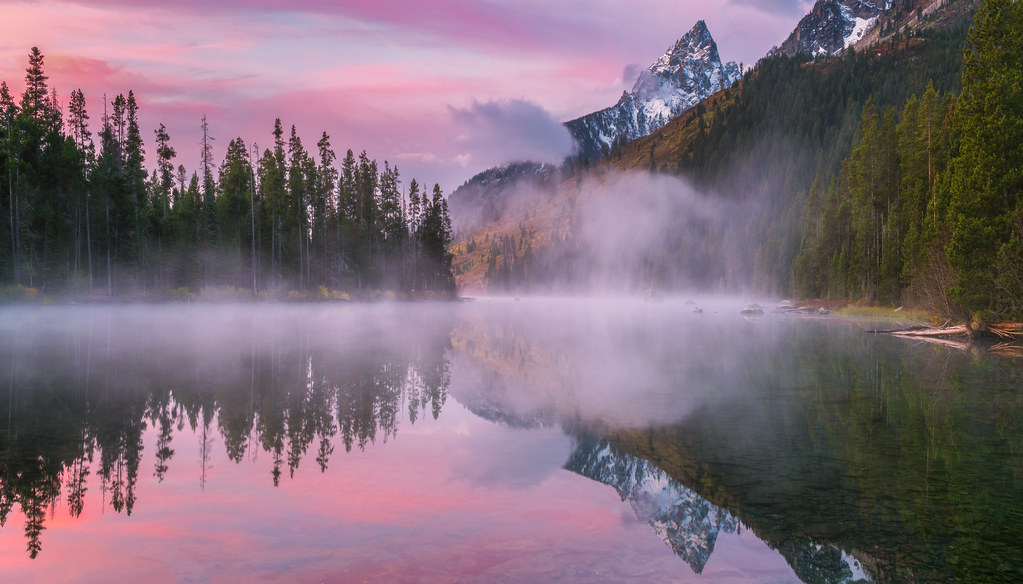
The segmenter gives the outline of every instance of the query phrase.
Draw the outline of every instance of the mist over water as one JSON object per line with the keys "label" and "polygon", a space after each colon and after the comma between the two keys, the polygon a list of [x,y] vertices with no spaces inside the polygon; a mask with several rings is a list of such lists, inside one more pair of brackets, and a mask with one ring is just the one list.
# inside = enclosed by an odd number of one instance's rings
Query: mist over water
{"label": "mist over water", "polygon": [[745,303],[738,297],[680,296],[649,302],[634,296],[594,297],[577,298],[482,299],[463,308],[454,329],[455,369],[465,382],[452,385],[452,393],[461,402],[483,404],[511,418],[543,425],[582,423],[634,428],[675,423],[709,402],[732,399],[751,390],[747,381],[766,364],[756,347],[775,338],[780,322],[744,318],[740,313]]}
{"label": "mist over water", "polygon": [[[740,315],[750,296],[619,296],[489,298],[459,303],[41,306],[0,308],[0,440],[0,565],[19,579],[78,581],[83,565],[111,580],[210,579],[226,574],[245,580],[297,576],[313,580],[422,581],[712,582],[910,580],[946,581],[957,573],[982,576],[1018,560],[1021,547],[1005,546],[1007,533],[1023,533],[1013,453],[1019,450],[1021,368],[1014,364],[863,333],[864,325],[771,313]],[[962,531],[967,518],[985,528]]]}

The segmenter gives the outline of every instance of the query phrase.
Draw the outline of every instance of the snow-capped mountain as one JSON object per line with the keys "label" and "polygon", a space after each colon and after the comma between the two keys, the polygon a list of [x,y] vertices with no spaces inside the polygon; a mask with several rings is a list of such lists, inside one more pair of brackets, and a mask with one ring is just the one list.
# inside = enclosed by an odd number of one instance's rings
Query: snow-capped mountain
{"label": "snow-capped mountain", "polygon": [[709,96],[730,86],[741,78],[740,67],[734,62],[722,64],[717,47],[704,21],[700,20],[653,64],[641,73],[631,91],[624,92],[616,105],[567,122],[566,125],[578,143],[578,155],[592,161],[606,155],[616,143],[628,141],[649,134]]}
{"label": "snow-capped mountain", "polygon": [[687,487],[669,477],[665,472],[647,461],[615,450],[606,440],[584,438],[565,464],[566,469],[614,487],[623,501],[628,501],[638,519],[645,522],[697,573],[701,573],[714,549],[719,532],[735,533],[740,523],[731,513],[712,504]]}
{"label": "snow-capped mountain", "polygon": [[818,0],[810,12],[800,20],[796,28],[782,44],[771,52],[771,54],[826,56],[834,55],[859,41],[877,22],[879,16],[890,7],[890,0]]}
{"label": "snow-capped mountain", "polygon": [[[577,154],[591,162],[609,153],[614,145],[644,136],[662,127],[672,119],[714,93],[727,88],[742,77],[741,69],[734,61],[722,64],[717,47],[704,21],[700,20],[654,63],[640,74],[631,91],[624,92],[618,104],[564,123],[578,144]],[[476,224],[479,220],[492,221],[500,217],[507,205],[499,201],[509,192],[518,188],[521,180],[543,183],[551,178],[552,167],[538,163],[522,162],[484,171],[457,188],[448,199],[452,220],[461,227]],[[496,214],[487,210],[486,205],[491,205]]]}

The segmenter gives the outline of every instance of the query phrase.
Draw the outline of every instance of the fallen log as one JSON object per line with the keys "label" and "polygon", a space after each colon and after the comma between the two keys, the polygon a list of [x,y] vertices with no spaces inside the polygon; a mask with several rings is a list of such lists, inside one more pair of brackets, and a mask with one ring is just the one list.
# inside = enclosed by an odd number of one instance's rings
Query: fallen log
{"label": "fallen log", "polygon": [[[933,327],[915,326],[897,329],[867,331],[876,334],[883,334],[925,342],[943,345],[962,350],[969,350],[974,347],[983,347],[995,354],[1007,357],[1023,357],[1023,345],[1019,344],[1023,337],[1023,324],[1017,323],[1001,323],[990,327],[985,330],[988,336],[979,338],[965,325]],[[1001,342],[995,343],[991,341],[996,338],[1002,338]],[[975,344],[979,340],[981,345]]]}
{"label": "fallen log", "polygon": [[965,325],[948,327],[926,327],[920,328],[914,327],[910,329],[898,330],[887,333],[895,336],[914,337],[936,337],[940,338],[957,337],[970,337],[970,332]]}
{"label": "fallen log", "polygon": [[990,325],[986,328],[989,332],[1003,339],[1010,340],[1019,339],[1023,339],[1023,323],[1013,322],[1002,322]]}
{"label": "fallen log", "polygon": [[969,331],[965,325],[953,326],[933,327],[918,325],[894,329],[882,329],[868,330],[867,333],[878,334],[886,334],[896,336],[927,337],[954,337],[969,336]]}

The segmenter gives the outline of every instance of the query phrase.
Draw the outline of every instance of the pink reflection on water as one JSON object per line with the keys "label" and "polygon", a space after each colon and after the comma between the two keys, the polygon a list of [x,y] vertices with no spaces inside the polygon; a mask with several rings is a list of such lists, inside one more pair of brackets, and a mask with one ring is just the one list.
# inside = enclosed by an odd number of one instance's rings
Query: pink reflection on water
{"label": "pink reflection on water", "polygon": [[101,504],[102,490],[93,467],[83,515],[71,519],[62,500],[47,518],[40,557],[31,561],[25,552],[23,517],[16,510],[0,534],[0,580],[16,582],[412,582],[709,582],[794,581],[786,561],[750,534],[723,535],[702,575],[697,575],[622,503],[613,489],[560,468],[573,445],[560,430],[517,430],[483,420],[451,403],[436,421],[428,417],[399,427],[397,436],[346,454],[340,444],[323,474],[309,455],[289,479],[286,468],[279,487],[272,486],[273,458],[254,443],[241,464],[228,460],[220,438],[215,438],[203,488],[198,434],[178,432],[172,445],[176,452],[162,483],[152,475],[156,431],[147,430],[134,512],[126,517]]}

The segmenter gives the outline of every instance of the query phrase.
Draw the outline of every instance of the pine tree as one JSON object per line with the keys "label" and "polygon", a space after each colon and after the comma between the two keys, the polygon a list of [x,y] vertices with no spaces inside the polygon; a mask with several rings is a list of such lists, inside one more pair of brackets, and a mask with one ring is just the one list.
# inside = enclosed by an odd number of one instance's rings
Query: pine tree
{"label": "pine tree", "polygon": [[126,130],[124,145],[125,180],[132,206],[134,227],[132,231],[134,235],[132,243],[134,247],[138,270],[143,271],[147,263],[147,235],[146,222],[149,204],[145,184],[148,175],[144,167],[144,146],[138,121],[138,108],[133,91],[129,91],[125,100]]}
{"label": "pine tree", "polygon": [[43,72],[44,58],[38,47],[32,47],[29,56],[29,65],[26,71],[26,86],[22,97],[20,110],[25,116],[48,123],[50,112],[49,90],[47,84],[48,76]]}
{"label": "pine tree", "polygon": [[285,246],[292,245],[296,246],[292,260],[298,269],[298,286],[303,289],[308,283],[309,260],[308,255],[308,191],[309,179],[307,169],[308,156],[297,133],[296,127],[292,124],[288,145],[287,187],[286,192]]}
{"label": "pine tree", "polygon": [[217,271],[225,276],[230,273],[232,284],[237,287],[247,278],[243,276],[245,257],[244,251],[251,245],[251,228],[249,220],[253,170],[250,163],[248,148],[240,137],[230,141],[219,171],[219,193],[217,199],[217,223],[220,228],[219,235],[219,242],[222,253],[230,255],[230,260],[223,262],[223,267]]}
{"label": "pine tree", "polygon": [[88,117],[84,93],[80,89],[72,91],[69,105],[68,130],[76,151],[76,163],[80,170],[75,191],[75,250],[76,260],[80,256],[82,228],[84,223],[85,237],[85,245],[90,291],[94,284],[92,254],[90,200],[88,188],[88,173],[94,157],[94,147],[91,133],[88,127]]}
{"label": "pine tree", "polygon": [[92,183],[94,190],[100,193],[103,201],[104,229],[102,244],[106,259],[107,296],[114,295],[114,254],[119,239],[118,218],[122,207],[120,203],[123,190],[122,163],[122,144],[118,137],[116,126],[122,116],[123,101],[119,97],[114,100],[114,117],[108,116],[105,97],[104,100],[104,115],[102,119],[102,128],[100,134],[100,152],[93,175]]}
{"label": "pine tree", "polygon": [[358,216],[358,203],[356,191],[356,183],[357,165],[353,151],[348,149],[342,162],[338,187],[339,213],[349,222],[355,223]]}
{"label": "pine tree", "polygon": [[209,247],[215,239],[217,233],[216,216],[216,186],[213,171],[214,166],[212,142],[214,138],[210,136],[207,118],[203,115],[201,121],[202,138],[201,147],[201,182],[202,204],[200,214],[200,240],[205,247]]}
{"label": "pine tree", "polygon": [[172,162],[176,155],[176,151],[170,144],[170,138],[163,123],[161,123],[158,129],[154,130],[156,137],[157,171],[159,191],[157,205],[160,209],[161,219],[166,220],[174,181],[174,167]]}
{"label": "pine tree", "polygon": [[268,209],[266,220],[269,224],[270,242],[271,273],[275,279],[274,289],[282,285],[283,249],[283,240],[282,236],[284,216],[284,207],[287,172],[282,124],[280,118],[276,118],[272,132],[274,149],[265,151],[260,163],[259,182],[262,200]]}
{"label": "pine tree", "polygon": [[400,243],[406,229],[404,214],[401,202],[400,183],[400,174],[397,167],[391,167],[386,160],[379,180],[380,202],[380,212],[384,241]]}
{"label": "pine tree", "polygon": [[449,250],[451,239],[451,224],[446,201],[440,188],[439,184],[435,184],[432,193],[432,198],[424,210],[420,232],[426,273],[425,286],[430,289],[450,292],[454,291],[454,279],[451,269],[452,256]]}
{"label": "pine tree", "polygon": [[[18,241],[18,230],[19,220],[18,205],[15,187],[15,175],[18,165],[17,161],[16,132],[15,126],[18,116],[18,108],[10,92],[6,82],[0,82],[0,119],[3,125],[4,180],[3,191],[6,199],[9,216],[9,220],[5,225],[9,230],[11,269],[11,281],[17,284],[21,282],[20,271]],[[9,239],[4,237],[5,243]]]}
{"label": "pine tree", "polygon": [[964,308],[984,320],[1007,314],[1023,316],[1023,204],[1023,94],[1023,7],[1018,0],[984,0],[969,33],[969,45],[964,55],[961,97],[958,102],[956,123],[960,138],[959,152],[953,163],[951,212],[953,229],[947,257],[957,272],[954,296]]}
{"label": "pine tree", "polygon": [[423,203],[420,196],[419,183],[413,178],[410,182],[409,186],[407,219],[408,239],[410,250],[411,269],[408,288],[415,291],[419,288],[419,269],[421,249],[420,227]]}
{"label": "pine tree", "polygon": [[328,262],[338,253],[330,248],[330,242],[339,241],[329,236],[330,231],[340,234],[339,202],[337,198],[338,171],[335,167],[336,155],[332,149],[329,135],[324,131],[317,143],[318,157],[314,174],[314,185],[312,191],[313,223],[313,240],[317,248],[315,252],[319,257],[319,283],[324,286],[329,278]]}

